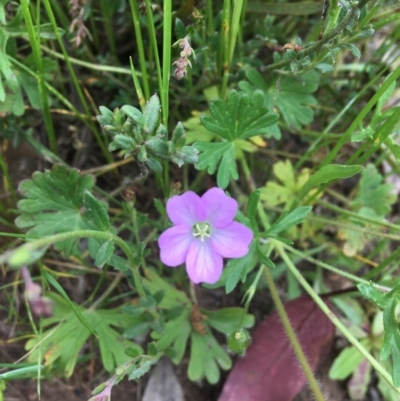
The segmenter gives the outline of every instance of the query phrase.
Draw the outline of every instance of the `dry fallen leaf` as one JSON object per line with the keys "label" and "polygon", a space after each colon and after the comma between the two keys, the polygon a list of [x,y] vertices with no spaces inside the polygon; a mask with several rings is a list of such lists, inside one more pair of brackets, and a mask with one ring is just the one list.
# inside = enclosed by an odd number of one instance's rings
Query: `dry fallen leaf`
{"label": "dry fallen leaf", "polygon": [[[252,341],[245,356],[237,360],[224,385],[219,401],[291,401],[307,382],[288,340],[279,317],[275,311],[252,333]],[[304,296],[285,303],[285,308],[297,336],[301,344],[311,368],[315,371],[330,351],[334,337],[335,329],[332,323],[318,307],[311,298]]]}

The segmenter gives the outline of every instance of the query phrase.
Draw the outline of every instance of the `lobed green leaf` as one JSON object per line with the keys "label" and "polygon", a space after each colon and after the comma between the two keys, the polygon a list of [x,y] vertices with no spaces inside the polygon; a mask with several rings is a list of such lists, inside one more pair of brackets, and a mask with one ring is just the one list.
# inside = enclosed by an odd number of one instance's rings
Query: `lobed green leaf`
{"label": "lobed green leaf", "polygon": [[89,219],[96,225],[99,230],[104,231],[108,231],[110,228],[110,223],[108,214],[106,209],[106,205],[102,202],[96,198],[87,190],[85,190],[83,198],[83,202],[85,206],[86,210],[86,214]]}
{"label": "lobed green leaf", "polygon": [[207,169],[208,174],[214,174],[219,165],[219,169],[217,177],[218,187],[225,188],[228,186],[230,178],[237,179],[238,175],[234,158],[234,151],[235,147],[232,142],[218,142],[214,143],[196,142],[194,145],[196,149],[200,152],[199,160],[195,167],[199,170]]}
{"label": "lobed green leaf", "polygon": [[[88,216],[83,214],[83,198],[85,191],[92,189],[94,185],[94,177],[89,175],[83,176],[75,169],[69,169],[60,165],[55,165],[50,171],[33,173],[32,178],[21,182],[19,187],[21,194],[26,198],[19,201],[17,206],[21,213],[14,223],[21,228],[29,228],[27,234],[35,238],[40,238],[56,234],[85,229],[96,230],[96,225],[90,220]],[[72,254],[78,255],[80,252],[77,246],[78,239],[71,239],[54,245],[56,249],[64,252],[67,257]]]}

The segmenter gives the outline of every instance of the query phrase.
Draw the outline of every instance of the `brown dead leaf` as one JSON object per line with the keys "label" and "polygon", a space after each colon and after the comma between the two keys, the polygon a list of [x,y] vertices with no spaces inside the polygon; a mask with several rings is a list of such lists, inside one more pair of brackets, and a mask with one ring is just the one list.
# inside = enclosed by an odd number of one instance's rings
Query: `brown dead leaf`
{"label": "brown dead leaf", "polygon": [[[278,314],[274,311],[264,322],[259,325],[252,335],[252,341],[245,356],[237,360],[225,383],[219,401],[291,401],[307,382],[288,340]],[[301,344],[311,368],[315,371],[328,354],[331,348],[335,333],[335,329],[332,323],[318,307],[311,298],[304,296],[285,303],[285,308],[297,336]]]}

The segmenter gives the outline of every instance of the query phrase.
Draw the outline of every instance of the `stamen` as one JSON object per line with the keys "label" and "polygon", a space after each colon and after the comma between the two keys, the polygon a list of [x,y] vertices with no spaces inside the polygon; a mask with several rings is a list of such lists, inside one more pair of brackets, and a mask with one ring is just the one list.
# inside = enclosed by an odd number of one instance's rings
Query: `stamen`
{"label": "stamen", "polygon": [[207,223],[198,223],[193,226],[193,234],[195,237],[199,237],[202,242],[204,242],[205,238],[209,238],[210,236],[210,225]]}

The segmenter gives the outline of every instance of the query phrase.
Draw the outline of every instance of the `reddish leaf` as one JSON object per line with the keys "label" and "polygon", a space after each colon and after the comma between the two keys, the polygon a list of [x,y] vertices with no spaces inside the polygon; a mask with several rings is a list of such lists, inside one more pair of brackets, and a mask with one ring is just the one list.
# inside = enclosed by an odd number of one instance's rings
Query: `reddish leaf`
{"label": "reddish leaf", "polygon": [[[307,382],[285,333],[283,326],[277,313],[273,312],[264,322],[259,325],[252,335],[252,342],[248,348],[245,356],[237,360],[225,383],[219,401],[291,401]],[[311,298],[304,296],[285,303],[285,309],[309,363],[314,371],[328,354],[331,348],[335,332],[334,326]]]}

